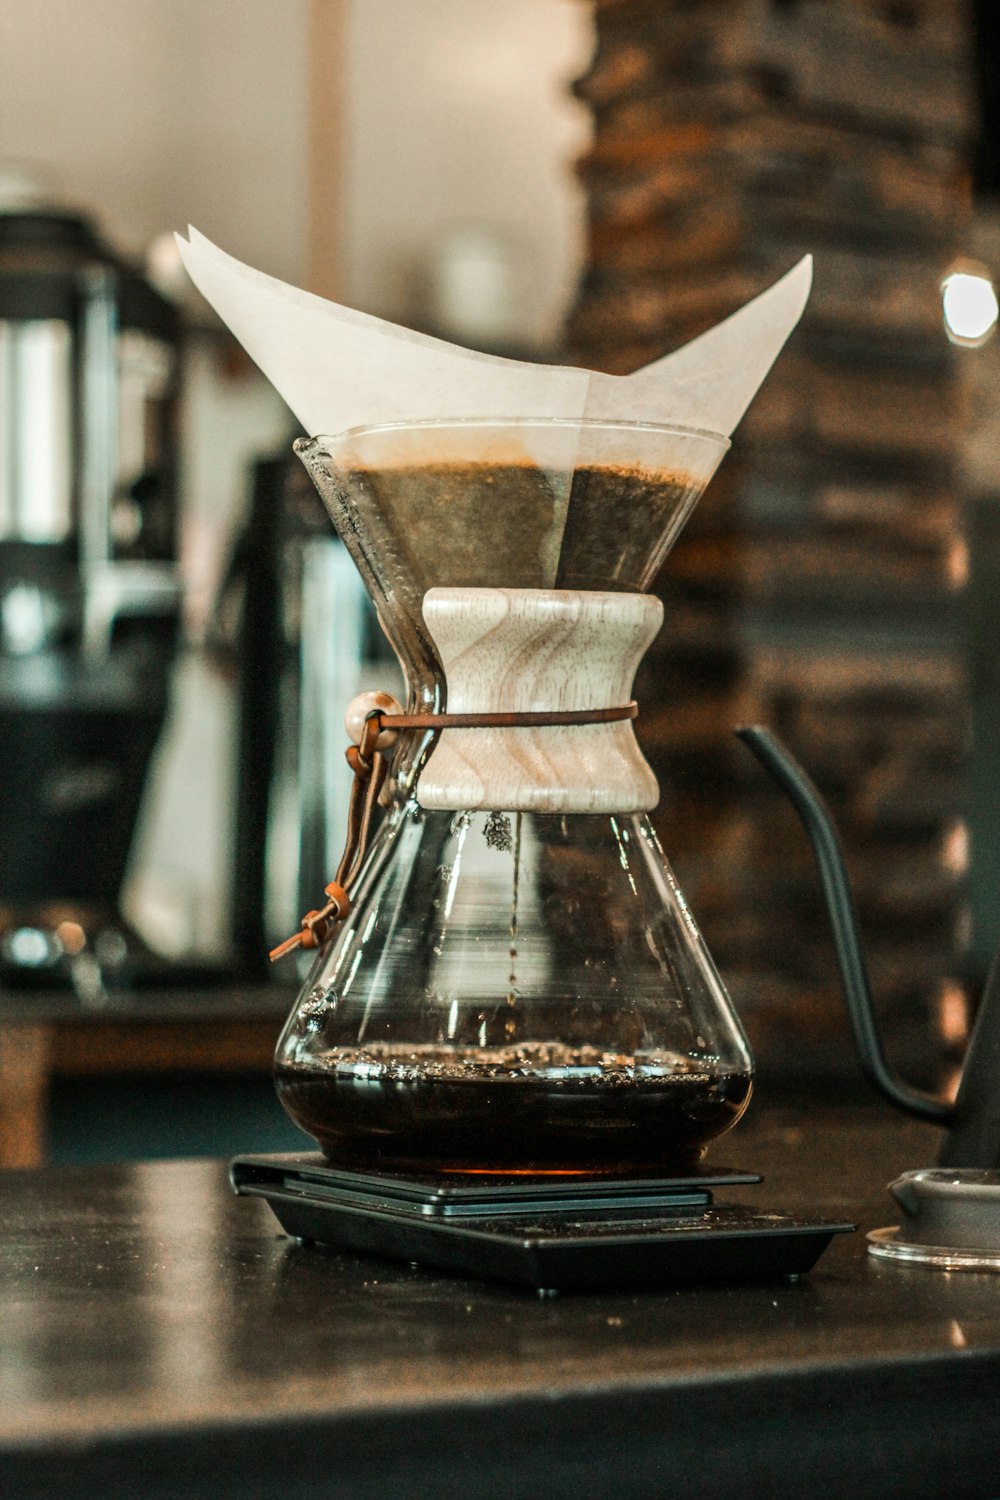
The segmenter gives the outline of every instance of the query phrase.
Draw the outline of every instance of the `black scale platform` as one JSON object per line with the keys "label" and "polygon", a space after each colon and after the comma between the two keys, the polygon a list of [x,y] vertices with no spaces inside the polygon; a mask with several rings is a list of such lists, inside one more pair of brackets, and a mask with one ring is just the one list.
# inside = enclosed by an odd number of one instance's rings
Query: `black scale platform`
{"label": "black scale platform", "polygon": [[761,1182],[759,1175],[716,1168],[689,1176],[626,1180],[570,1179],[557,1182],[506,1177],[460,1178],[356,1172],[333,1167],[318,1155],[240,1156],[231,1163],[230,1176],[235,1193],[264,1197],[285,1231],[295,1237],[465,1275],[507,1282],[542,1291],[802,1275],[813,1267],[834,1234],[853,1231],[855,1224],[815,1221],[714,1201],[714,1190]]}

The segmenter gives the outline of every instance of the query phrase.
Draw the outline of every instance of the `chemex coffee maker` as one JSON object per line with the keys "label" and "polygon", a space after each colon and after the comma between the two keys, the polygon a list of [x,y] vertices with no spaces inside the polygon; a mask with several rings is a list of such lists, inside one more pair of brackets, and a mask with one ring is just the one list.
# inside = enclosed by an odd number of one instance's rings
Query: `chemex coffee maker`
{"label": "chemex coffee maker", "polygon": [[[645,591],[728,446],[727,433],[648,420],[638,398],[701,401],[739,351],[741,392],[721,418],[731,430],[802,308],[808,265],[753,304],[691,364],[603,387],[599,377],[471,356],[340,309],[337,330],[320,304],[237,265],[195,234],[181,249],[197,283],[283,392],[307,430],[320,431],[324,413],[310,398],[332,339],[339,409],[368,380],[379,404],[428,391],[459,414],[362,423],[296,445],[366,586],[406,675],[407,704],[364,694],[347,711],[353,786],[348,844],[323,900],[279,950],[317,949],[316,961],[276,1049],[276,1084],[286,1111],[321,1146],[321,1156],[241,1158],[232,1167],[237,1191],[263,1194],[292,1234],[547,1288],[678,1277],[801,1273],[843,1225],[805,1222],[713,1201],[716,1188],[759,1179],[701,1165],[704,1147],[738,1121],[750,1099],[753,1067],[743,1031],[648,819],[659,790],[632,734],[634,670],[661,624],[662,605]],[[592,398],[581,416],[470,415],[471,402],[560,409],[555,385],[586,381]],[[640,406],[631,418],[599,413],[603,399]]]}
{"label": "chemex coffee maker", "polygon": [[0,986],[70,987],[85,1002],[100,1003],[111,988],[131,982],[150,957],[119,912],[119,898],[147,771],[164,719],[180,609],[177,545],[176,401],[180,330],[175,308],[101,242],[87,218],[14,181],[0,184]]}

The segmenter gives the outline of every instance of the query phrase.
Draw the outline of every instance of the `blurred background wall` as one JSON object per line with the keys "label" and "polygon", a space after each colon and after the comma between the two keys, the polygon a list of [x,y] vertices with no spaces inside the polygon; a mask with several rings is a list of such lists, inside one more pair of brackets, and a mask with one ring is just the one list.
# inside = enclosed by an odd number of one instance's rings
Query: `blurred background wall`
{"label": "blurred background wall", "polygon": [[196,221],[209,233],[228,234],[248,261],[267,263],[277,276],[300,277],[305,257],[307,92],[304,87],[308,10],[306,0],[189,0],[159,6],[152,0],[44,0],[35,7],[4,6],[0,19],[0,133],[3,157],[38,164],[66,194],[96,210],[110,238],[134,255],[143,256],[155,236]]}
{"label": "blurred background wall", "polygon": [[577,92],[593,107],[597,133],[581,170],[590,195],[587,269],[570,328],[576,354],[615,371],[633,368],[713,323],[809,249],[815,256],[814,286],[803,321],[737,433],[733,451],[663,571],[667,621],[647,691],[661,713],[645,730],[666,793],[659,814],[667,846],[690,877],[687,890],[764,1060],[794,1055],[815,1070],[850,1051],[807,845],[728,732],[740,722],[765,722],[786,739],[829,797],[849,850],[875,988],[897,1058],[909,1073],[931,1065],[940,1045],[961,1044],[971,927],[968,894],[969,688],[965,610],[970,570],[965,531],[963,358],[942,320],[941,283],[973,243],[972,152],[977,130],[972,12],[964,0],[797,0],[754,4],[743,0],[625,0],[597,6],[598,51]]}

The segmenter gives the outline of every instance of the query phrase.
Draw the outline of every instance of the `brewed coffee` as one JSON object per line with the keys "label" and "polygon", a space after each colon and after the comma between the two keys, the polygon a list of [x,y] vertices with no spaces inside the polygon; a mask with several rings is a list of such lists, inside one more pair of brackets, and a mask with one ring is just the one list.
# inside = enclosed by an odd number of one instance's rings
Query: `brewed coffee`
{"label": "brewed coffee", "polygon": [[[636,1176],[694,1167],[707,1143],[736,1123],[748,1100],[751,1084],[749,1072],[712,1072],[680,1061],[658,1072],[621,1057],[581,1066],[580,1050],[554,1046],[464,1059],[441,1048],[346,1049],[322,1068],[318,1057],[305,1066],[283,1063],[275,1075],[280,1099],[293,1118],[316,1139],[333,1164],[397,1171],[550,1175],[590,1174]],[[548,1067],[537,1066],[544,1050]]]}
{"label": "brewed coffee", "polygon": [[393,566],[402,561],[420,599],[430,586],[485,587],[496,579],[498,556],[503,558],[506,587],[531,588],[644,590],[650,581],[699,492],[700,480],[687,474],[594,464],[567,471],[527,463],[462,461],[404,464],[354,470],[348,478],[355,493],[368,493],[393,543]]}

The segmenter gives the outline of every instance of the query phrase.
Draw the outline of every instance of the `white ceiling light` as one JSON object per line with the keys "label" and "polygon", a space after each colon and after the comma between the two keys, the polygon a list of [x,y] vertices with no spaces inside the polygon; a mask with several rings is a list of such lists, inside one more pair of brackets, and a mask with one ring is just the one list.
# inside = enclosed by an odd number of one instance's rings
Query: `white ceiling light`
{"label": "white ceiling light", "polygon": [[946,331],[950,340],[954,343],[968,347],[979,347],[991,336],[997,323],[1000,307],[991,277],[986,267],[973,262],[962,262],[949,272],[941,282],[943,313]]}

